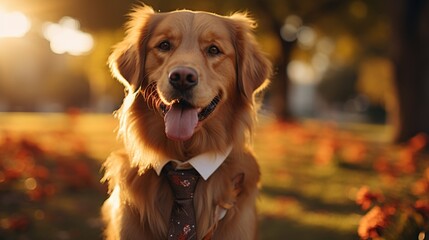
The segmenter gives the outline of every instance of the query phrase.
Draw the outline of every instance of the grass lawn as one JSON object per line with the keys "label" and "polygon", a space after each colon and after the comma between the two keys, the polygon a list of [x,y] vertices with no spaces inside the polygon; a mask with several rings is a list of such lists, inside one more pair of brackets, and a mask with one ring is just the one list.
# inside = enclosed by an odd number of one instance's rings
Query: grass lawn
{"label": "grass lawn", "polygon": [[[393,146],[388,143],[390,129],[384,126],[348,124],[342,125],[309,121],[293,124],[278,124],[264,117],[254,139],[255,149],[262,170],[261,193],[258,205],[260,219],[260,240],[280,239],[302,240],[319,239],[339,240],[359,239],[357,232],[360,219],[365,212],[354,202],[361,186],[366,185],[381,192],[388,192],[390,197],[406,195],[410,185],[420,177],[418,170],[427,166],[427,155],[412,155],[414,161],[418,158],[417,169],[409,174],[381,172],[379,165],[396,166],[408,156],[409,145]],[[99,183],[101,163],[110,151],[120,147],[115,140],[116,121],[110,115],[72,114],[68,115],[56,114],[39,115],[33,114],[0,114],[0,239],[101,239],[101,223],[99,217],[99,208],[106,197],[105,186]]]}

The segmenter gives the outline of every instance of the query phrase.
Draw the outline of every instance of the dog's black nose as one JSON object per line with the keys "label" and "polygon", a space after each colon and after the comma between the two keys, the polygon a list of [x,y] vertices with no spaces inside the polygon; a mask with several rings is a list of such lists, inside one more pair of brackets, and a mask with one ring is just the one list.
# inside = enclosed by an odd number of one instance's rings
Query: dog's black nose
{"label": "dog's black nose", "polygon": [[198,76],[197,72],[193,68],[187,67],[177,67],[172,70],[169,74],[169,82],[175,89],[180,90],[187,90],[197,85],[198,81]]}

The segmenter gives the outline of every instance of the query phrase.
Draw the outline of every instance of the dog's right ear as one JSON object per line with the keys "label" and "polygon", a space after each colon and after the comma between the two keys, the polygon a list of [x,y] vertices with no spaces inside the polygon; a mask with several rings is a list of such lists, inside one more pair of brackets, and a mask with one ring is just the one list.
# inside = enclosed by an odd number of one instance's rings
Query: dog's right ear
{"label": "dog's right ear", "polygon": [[254,95],[268,84],[268,79],[271,74],[271,64],[265,55],[260,49],[256,41],[253,31],[256,26],[255,21],[249,17],[247,13],[241,13],[237,12],[230,16],[229,19],[233,21],[231,25],[232,27],[232,37],[234,46],[236,53],[236,60],[237,82],[238,88],[245,99],[252,103],[254,102]]}
{"label": "dog's right ear", "polygon": [[130,15],[130,19],[126,25],[126,35],[123,41],[114,46],[113,51],[109,57],[108,62],[112,75],[124,85],[127,92],[132,93],[139,89],[144,81],[145,50],[147,41],[151,31],[151,19],[154,14],[154,10],[148,6],[141,6],[134,9],[134,10]]}

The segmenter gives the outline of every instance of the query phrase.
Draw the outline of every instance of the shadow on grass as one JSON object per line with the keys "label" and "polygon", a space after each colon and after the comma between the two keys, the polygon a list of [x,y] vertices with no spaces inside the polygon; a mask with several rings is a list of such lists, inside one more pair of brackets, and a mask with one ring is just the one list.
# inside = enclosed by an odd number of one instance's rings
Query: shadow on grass
{"label": "shadow on grass", "polygon": [[267,186],[262,188],[262,193],[270,197],[276,198],[277,197],[290,197],[295,199],[300,202],[300,204],[305,210],[310,211],[328,212],[332,213],[345,214],[359,213],[360,209],[354,202],[350,201],[339,203],[332,203],[325,201],[319,197],[315,197],[307,196],[300,192],[291,189],[287,189],[275,187],[271,187]]}
{"label": "shadow on grass", "polygon": [[325,228],[318,226],[310,226],[298,223],[290,219],[269,217],[265,217],[265,218],[261,220],[259,228],[260,234],[260,240],[312,240],[316,239],[325,240],[350,240],[359,239],[357,235],[353,233],[346,232],[335,230],[329,228]]}
{"label": "shadow on grass", "polygon": [[[293,209],[294,205],[290,205],[289,208],[285,208],[282,216],[278,215],[262,215],[260,223],[260,232],[261,240],[275,240],[279,239],[294,240],[311,240],[315,239],[330,240],[348,240],[359,239],[356,232],[353,228],[344,227],[343,221],[350,221],[350,218],[341,220],[341,216],[351,216],[359,212],[359,207],[353,201],[345,199],[339,202],[324,200],[322,196],[309,196],[297,190],[278,187],[268,187],[263,188],[261,194],[274,199],[290,198],[296,200],[299,204],[299,208],[303,208],[297,212]],[[333,219],[333,216],[340,216],[334,217],[340,226],[330,223],[324,221],[333,221],[328,219]]]}

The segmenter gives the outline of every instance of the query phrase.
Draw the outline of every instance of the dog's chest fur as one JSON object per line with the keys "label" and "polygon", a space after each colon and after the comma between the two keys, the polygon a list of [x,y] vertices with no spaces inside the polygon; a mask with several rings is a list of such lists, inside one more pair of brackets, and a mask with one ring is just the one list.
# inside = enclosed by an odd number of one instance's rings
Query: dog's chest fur
{"label": "dog's chest fur", "polygon": [[[139,239],[143,236],[147,239],[167,239],[168,223],[173,201],[173,195],[169,185],[164,176],[158,176],[151,167],[139,175],[139,168],[131,166],[127,155],[123,152],[113,153],[106,163],[106,178],[109,183],[110,190],[114,192],[103,206],[103,217],[109,224],[107,231],[121,235],[113,238],[111,233],[106,234],[112,239]],[[216,232],[223,232],[222,239],[252,239],[255,233],[250,229],[240,229],[240,226],[249,226],[248,219],[254,219],[255,211],[254,205],[257,193],[257,185],[259,178],[259,168],[252,154],[245,150],[237,151],[233,150],[231,154],[207,181],[200,179],[196,188],[194,201],[197,223],[197,229],[198,239],[203,239],[215,225],[216,226],[212,240],[216,238]],[[230,206],[225,217],[219,221],[215,210],[221,206]],[[240,186],[240,194],[236,197],[234,178],[241,173],[244,177]],[[235,235],[229,237],[224,234],[229,232]],[[127,230],[117,229],[126,226]],[[228,228],[235,229],[230,232]],[[257,223],[249,223],[253,225]]]}

